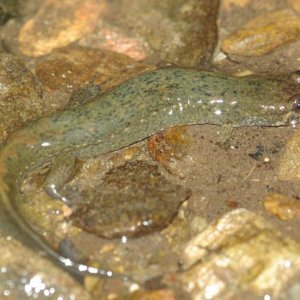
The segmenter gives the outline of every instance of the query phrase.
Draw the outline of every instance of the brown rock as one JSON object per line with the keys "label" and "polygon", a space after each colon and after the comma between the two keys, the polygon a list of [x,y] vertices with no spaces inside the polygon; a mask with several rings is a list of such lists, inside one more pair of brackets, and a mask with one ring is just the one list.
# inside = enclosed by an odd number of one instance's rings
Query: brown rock
{"label": "brown rock", "polygon": [[24,54],[30,56],[41,56],[50,53],[53,49],[65,46],[79,39],[92,31],[95,27],[97,19],[106,6],[106,1],[86,0],[66,0],[62,1],[54,0],[46,0],[41,5],[36,15],[25,23],[21,29],[18,37],[20,50]]}
{"label": "brown rock", "polygon": [[0,67],[1,65],[0,77],[0,141],[4,140],[6,136],[27,122],[37,118],[42,114],[43,110],[42,89],[38,81],[19,59],[9,54],[0,53]]}
{"label": "brown rock", "polygon": [[265,209],[282,220],[288,220],[296,218],[300,216],[300,204],[299,200],[292,198],[286,196],[281,194],[277,194],[273,193],[275,194],[269,194],[264,200],[264,205]]}
{"label": "brown rock", "polygon": [[142,236],[152,232],[159,231],[168,225],[174,218],[177,214],[179,206],[190,196],[190,191],[178,185],[173,184],[167,180],[160,172],[157,166],[142,161],[126,162],[123,166],[121,166],[113,169],[106,174],[101,185],[100,191],[94,191],[95,194],[92,200],[88,200],[89,194],[83,197],[84,201],[76,206],[71,217],[72,221],[79,227],[86,231],[105,238],[112,238],[125,236],[130,237]]}
{"label": "brown rock", "polygon": [[268,53],[276,48],[295,40],[300,36],[300,18],[290,10],[279,10],[273,12],[267,13],[256,18],[247,23],[244,27],[224,40],[221,47],[224,52],[237,55],[246,56],[259,56]]}
{"label": "brown rock", "polygon": [[50,90],[58,90],[66,92],[71,92],[82,87],[92,82],[96,85],[100,85],[102,91],[109,89],[127,79],[131,76],[136,75],[145,71],[153,69],[155,67],[145,64],[139,63],[125,55],[110,51],[94,49],[80,46],[70,46],[56,50],[40,62],[36,68],[36,75]]}

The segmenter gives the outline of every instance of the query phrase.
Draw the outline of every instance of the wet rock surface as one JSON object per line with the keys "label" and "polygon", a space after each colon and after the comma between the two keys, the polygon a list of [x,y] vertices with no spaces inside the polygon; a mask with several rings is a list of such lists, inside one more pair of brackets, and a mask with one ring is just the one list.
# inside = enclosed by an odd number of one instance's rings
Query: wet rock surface
{"label": "wet rock surface", "polygon": [[0,67],[1,65],[0,78],[0,141],[3,141],[7,136],[9,134],[26,123],[42,115],[43,111],[42,89],[41,85],[29,70],[27,70],[23,63],[19,59],[12,55],[4,53],[0,53]]}
{"label": "wet rock surface", "polygon": [[86,231],[105,238],[126,237],[135,237],[144,235],[161,229],[167,226],[172,221],[178,210],[180,204],[188,198],[190,192],[180,186],[172,184],[165,179],[160,173],[157,166],[141,161],[129,162],[124,165],[110,171],[104,176],[103,180],[99,186],[100,190],[93,191],[97,194],[90,202],[85,200],[89,197],[84,196],[85,202],[77,204],[71,217],[72,221],[79,227]]}

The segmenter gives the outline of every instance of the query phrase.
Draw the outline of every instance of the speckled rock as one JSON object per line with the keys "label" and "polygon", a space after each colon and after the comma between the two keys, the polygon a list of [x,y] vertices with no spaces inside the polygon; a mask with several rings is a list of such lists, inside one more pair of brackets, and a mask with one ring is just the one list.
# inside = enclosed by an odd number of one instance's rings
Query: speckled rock
{"label": "speckled rock", "polygon": [[0,56],[0,64],[1,68],[0,75],[0,141],[4,140],[6,136],[27,122],[41,116],[43,110],[42,91],[41,86],[37,79],[30,72],[19,59],[9,54],[1,53]]}
{"label": "speckled rock", "polygon": [[279,163],[278,174],[278,179],[281,180],[288,180],[299,179],[300,177],[300,158],[299,154],[300,148],[300,132],[299,130],[294,133],[294,134],[288,142],[283,153]]}
{"label": "speckled rock", "polygon": [[106,1],[88,0],[66,0],[62,1],[54,0],[45,0],[41,5],[38,11],[34,17],[26,22],[21,29],[18,38],[20,51],[24,54],[30,56],[41,56],[50,53],[53,49],[65,46],[76,41],[90,32],[95,28],[96,22],[106,5]]}
{"label": "speckled rock", "polygon": [[293,276],[300,271],[300,245],[288,238],[281,235],[264,220],[256,214],[244,209],[237,209],[227,214],[209,226],[189,242],[185,247],[183,253],[184,262],[182,267],[188,270],[177,277],[181,287],[194,299],[238,299],[230,296],[239,294],[244,286],[252,295],[259,296],[267,294],[275,299]]}
{"label": "speckled rock", "polygon": [[243,28],[226,38],[222,43],[222,50],[227,53],[244,56],[258,56],[263,55],[287,43],[294,41],[300,37],[300,17],[290,10],[279,10],[273,12],[267,13],[256,18],[247,23]]}
{"label": "speckled rock", "polygon": [[267,211],[276,216],[280,219],[283,220],[289,220],[300,217],[300,204],[299,200],[285,196],[286,195],[272,193],[272,194],[267,195],[265,199],[264,200],[264,206]]}
{"label": "speckled rock", "polygon": [[122,166],[113,169],[106,174],[99,190],[93,200],[81,203],[75,207],[71,218],[76,225],[87,231],[103,237],[110,238],[126,236],[131,237],[141,236],[154,231],[160,230],[170,223],[176,214],[180,204],[189,197],[190,192],[179,186],[168,182],[160,173],[157,166],[140,161],[126,163]]}
{"label": "speckled rock", "polygon": [[84,86],[92,82],[94,85],[98,85],[104,91],[113,87],[126,80],[132,75],[136,75],[144,71],[154,69],[154,66],[149,65],[137,62],[127,56],[110,51],[93,49],[79,46],[69,46],[55,51],[48,56],[39,63],[36,68],[36,75],[46,87],[52,90],[58,90],[66,92],[71,92]]}

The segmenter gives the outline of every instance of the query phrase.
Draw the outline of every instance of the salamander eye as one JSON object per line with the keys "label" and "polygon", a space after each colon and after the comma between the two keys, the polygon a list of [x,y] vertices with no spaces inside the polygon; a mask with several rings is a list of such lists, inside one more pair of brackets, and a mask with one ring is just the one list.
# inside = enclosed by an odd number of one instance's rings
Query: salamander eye
{"label": "salamander eye", "polygon": [[297,84],[300,84],[300,70],[298,70],[290,74],[290,76],[291,80]]}
{"label": "salamander eye", "polygon": [[292,107],[293,111],[298,112],[300,112],[300,94],[297,94],[293,95],[290,99],[290,100],[292,103]]}

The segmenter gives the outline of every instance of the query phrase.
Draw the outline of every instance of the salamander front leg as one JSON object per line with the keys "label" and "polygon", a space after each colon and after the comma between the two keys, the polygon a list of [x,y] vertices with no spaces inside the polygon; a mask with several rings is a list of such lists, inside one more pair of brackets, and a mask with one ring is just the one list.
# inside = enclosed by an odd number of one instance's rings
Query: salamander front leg
{"label": "salamander front leg", "polygon": [[51,169],[49,173],[45,182],[45,190],[48,194],[50,196],[54,198],[62,201],[68,205],[70,201],[67,197],[63,196],[60,192],[61,189],[74,175],[76,158],[70,154],[63,153],[54,158],[52,164]]}

